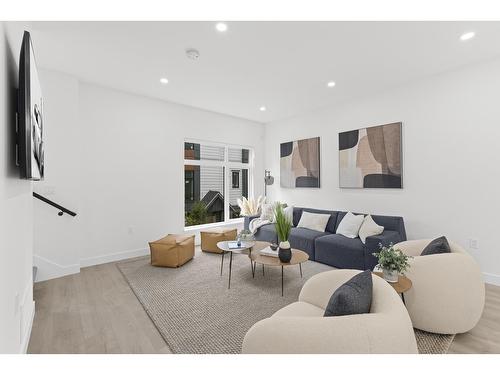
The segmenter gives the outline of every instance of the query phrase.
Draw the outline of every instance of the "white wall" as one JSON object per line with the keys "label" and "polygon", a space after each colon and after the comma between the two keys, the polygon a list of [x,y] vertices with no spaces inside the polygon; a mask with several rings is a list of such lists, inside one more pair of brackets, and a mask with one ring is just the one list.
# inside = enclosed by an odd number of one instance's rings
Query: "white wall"
{"label": "white wall", "polygon": [[[445,235],[468,248],[470,239],[477,239],[479,249],[470,251],[480,264],[487,281],[500,284],[500,255],[496,229],[499,221],[500,201],[498,191],[500,184],[500,155],[499,151],[500,126],[500,60],[441,75],[376,96],[329,108],[267,125],[265,135],[267,151],[265,165],[276,178],[275,184],[268,189],[270,197],[303,206],[355,211],[368,213],[400,215],[404,216],[409,239],[430,238]],[[403,190],[380,189],[339,189],[338,184],[338,132],[399,121],[403,121]],[[282,141],[321,136],[321,189],[281,189],[279,182],[279,145]],[[343,90],[339,84],[334,90]]]}
{"label": "white wall", "polygon": [[[50,194],[49,198],[77,212],[77,217],[58,217],[56,210],[42,203],[35,205],[35,259],[40,269],[40,280],[76,272],[81,267],[145,254],[149,251],[147,242],[161,237],[168,233],[182,233],[184,229],[184,191],[183,142],[185,138],[244,145],[254,149],[257,178],[263,169],[263,125],[248,121],[159,100],[142,97],[77,81],[73,78],[63,74],[41,70],[40,76],[45,97],[47,138],[46,153],[46,179],[34,189]],[[263,185],[256,183],[256,194],[262,194]]]}
{"label": "white wall", "polygon": [[92,264],[113,254],[128,251],[132,253],[147,248],[147,240],[154,240],[168,233],[182,233],[184,228],[184,191],[183,142],[185,138],[241,144],[255,148],[257,171],[262,170],[263,156],[262,140],[263,126],[255,123],[171,103],[131,95],[82,83],[80,87],[80,125],[83,131],[80,141],[85,145],[82,161],[82,215],[85,237],[82,259],[82,265]]}
{"label": "white wall", "polygon": [[19,179],[19,171],[15,164],[15,122],[16,92],[18,77],[18,63],[23,31],[21,23],[10,26],[0,22],[0,147],[2,155],[0,165],[0,353],[17,353],[25,351],[28,343],[34,309],[32,289],[33,220],[32,182]]}
{"label": "white wall", "polygon": [[[81,205],[81,152],[84,146],[80,141],[80,128],[78,116],[78,96],[79,84],[75,77],[39,69],[39,73],[44,97],[44,110],[45,176],[44,180],[34,183],[33,190],[75,212],[79,212]],[[80,252],[83,236],[80,216],[72,217],[68,215],[58,216],[58,210],[36,199],[34,205],[34,219],[35,223],[34,240],[34,264],[38,267],[37,280],[43,280],[79,272],[80,266]]]}

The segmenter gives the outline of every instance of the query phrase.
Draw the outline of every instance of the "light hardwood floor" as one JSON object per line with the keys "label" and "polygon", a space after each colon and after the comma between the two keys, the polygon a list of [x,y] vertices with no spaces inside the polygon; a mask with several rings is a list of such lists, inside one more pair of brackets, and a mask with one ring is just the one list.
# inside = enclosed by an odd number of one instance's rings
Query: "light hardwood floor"
{"label": "light hardwood floor", "polygon": [[486,284],[486,296],[485,307],[481,318],[478,324],[470,331],[466,333],[457,335],[456,336],[450,348],[449,353],[461,354],[474,353],[500,353],[500,286]]}
{"label": "light hardwood floor", "polygon": [[109,263],[82,269],[80,273],[35,284],[34,297],[36,304],[36,312],[28,352],[33,353],[170,353],[169,349],[114,263]]}
{"label": "light hardwood floor", "polygon": [[[64,277],[35,284],[34,296],[36,303],[36,313],[28,353],[170,353],[169,349],[114,263],[109,263],[82,269],[79,274]],[[486,303],[483,315],[477,326],[466,334],[457,335],[450,348],[450,353],[500,353],[500,286],[486,285]]]}

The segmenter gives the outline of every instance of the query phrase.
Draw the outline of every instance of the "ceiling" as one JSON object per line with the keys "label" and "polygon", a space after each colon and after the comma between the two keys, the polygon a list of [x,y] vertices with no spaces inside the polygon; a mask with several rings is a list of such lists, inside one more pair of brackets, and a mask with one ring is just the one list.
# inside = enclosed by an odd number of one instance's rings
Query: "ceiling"
{"label": "ceiling", "polygon": [[[500,56],[500,22],[227,22],[228,30],[223,33],[216,31],[214,22],[32,22],[31,29],[38,66],[74,75],[81,80],[137,94],[161,99],[265,123],[288,117],[362,96],[366,96],[425,77]],[[197,48],[201,54],[197,61],[186,58],[186,48]],[[476,37],[464,43],[458,39],[466,31],[476,31]],[[162,76],[168,78],[169,83],[163,86],[159,81]],[[336,82],[336,87],[328,88],[326,84],[332,80]],[[262,106],[268,108],[264,113],[258,109]]]}

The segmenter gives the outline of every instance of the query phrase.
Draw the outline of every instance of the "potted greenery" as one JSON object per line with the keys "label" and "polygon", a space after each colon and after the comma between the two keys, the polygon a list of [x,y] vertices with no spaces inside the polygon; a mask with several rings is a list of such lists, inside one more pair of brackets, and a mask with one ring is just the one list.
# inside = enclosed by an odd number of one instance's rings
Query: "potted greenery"
{"label": "potted greenery", "polygon": [[254,236],[251,231],[247,229],[243,229],[239,234],[238,236],[241,240],[246,241],[252,241],[255,239]]}
{"label": "potted greenery", "polygon": [[394,283],[398,282],[399,278],[399,274],[403,274],[410,266],[409,259],[413,257],[405,255],[401,250],[394,248],[393,242],[388,245],[390,246],[384,246],[380,243],[379,246],[381,248],[380,252],[372,254],[378,259],[379,265],[383,272],[383,276],[385,280],[389,282]]}
{"label": "potted greenery", "polygon": [[285,215],[282,204],[277,203],[274,211],[275,217],[275,227],[279,242],[279,248],[278,255],[281,262],[286,263],[290,262],[292,255],[290,244],[288,241],[292,225],[291,220]]}

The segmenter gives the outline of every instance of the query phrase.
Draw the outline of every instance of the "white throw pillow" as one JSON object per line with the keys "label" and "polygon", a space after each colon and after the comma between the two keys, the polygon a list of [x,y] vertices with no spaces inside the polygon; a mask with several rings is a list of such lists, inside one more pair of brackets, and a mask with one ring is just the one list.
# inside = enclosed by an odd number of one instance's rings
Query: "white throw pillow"
{"label": "white throw pillow", "polygon": [[377,224],[370,215],[367,215],[364,219],[364,220],[359,230],[359,236],[363,244],[367,243],[365,242],[367,237],[381,234],[384,230],[384,227]]}
{"label": "white throw pillow", "polygon": [[274,203],[267,203],[262,205],[260,220],[267,220],[271,222],[273,221],[274,217],[274,207],[275,207]]}
{"label": "white throw pillow", "polygon": [[348,212],[344,217],[340,223],[337,229],[336,233],[344,236],[350,238],[354,238],[358,237],[359,231],[362,224],[364,220],[364,215],[355,215],[350,212]]}
{"label": "white throw pillow", "polygon": [[284,208],[284,214],[287,219],[289,219],[290,222],[293,223],[293,206],[288,206]]}
{"label": "white throw pillow", "polygon": [[325,232],[326,225],[331,216],[330,214],[322,214],[314,213],[303,211],[299,222],[297,227],[301,227],[321,232]]}

